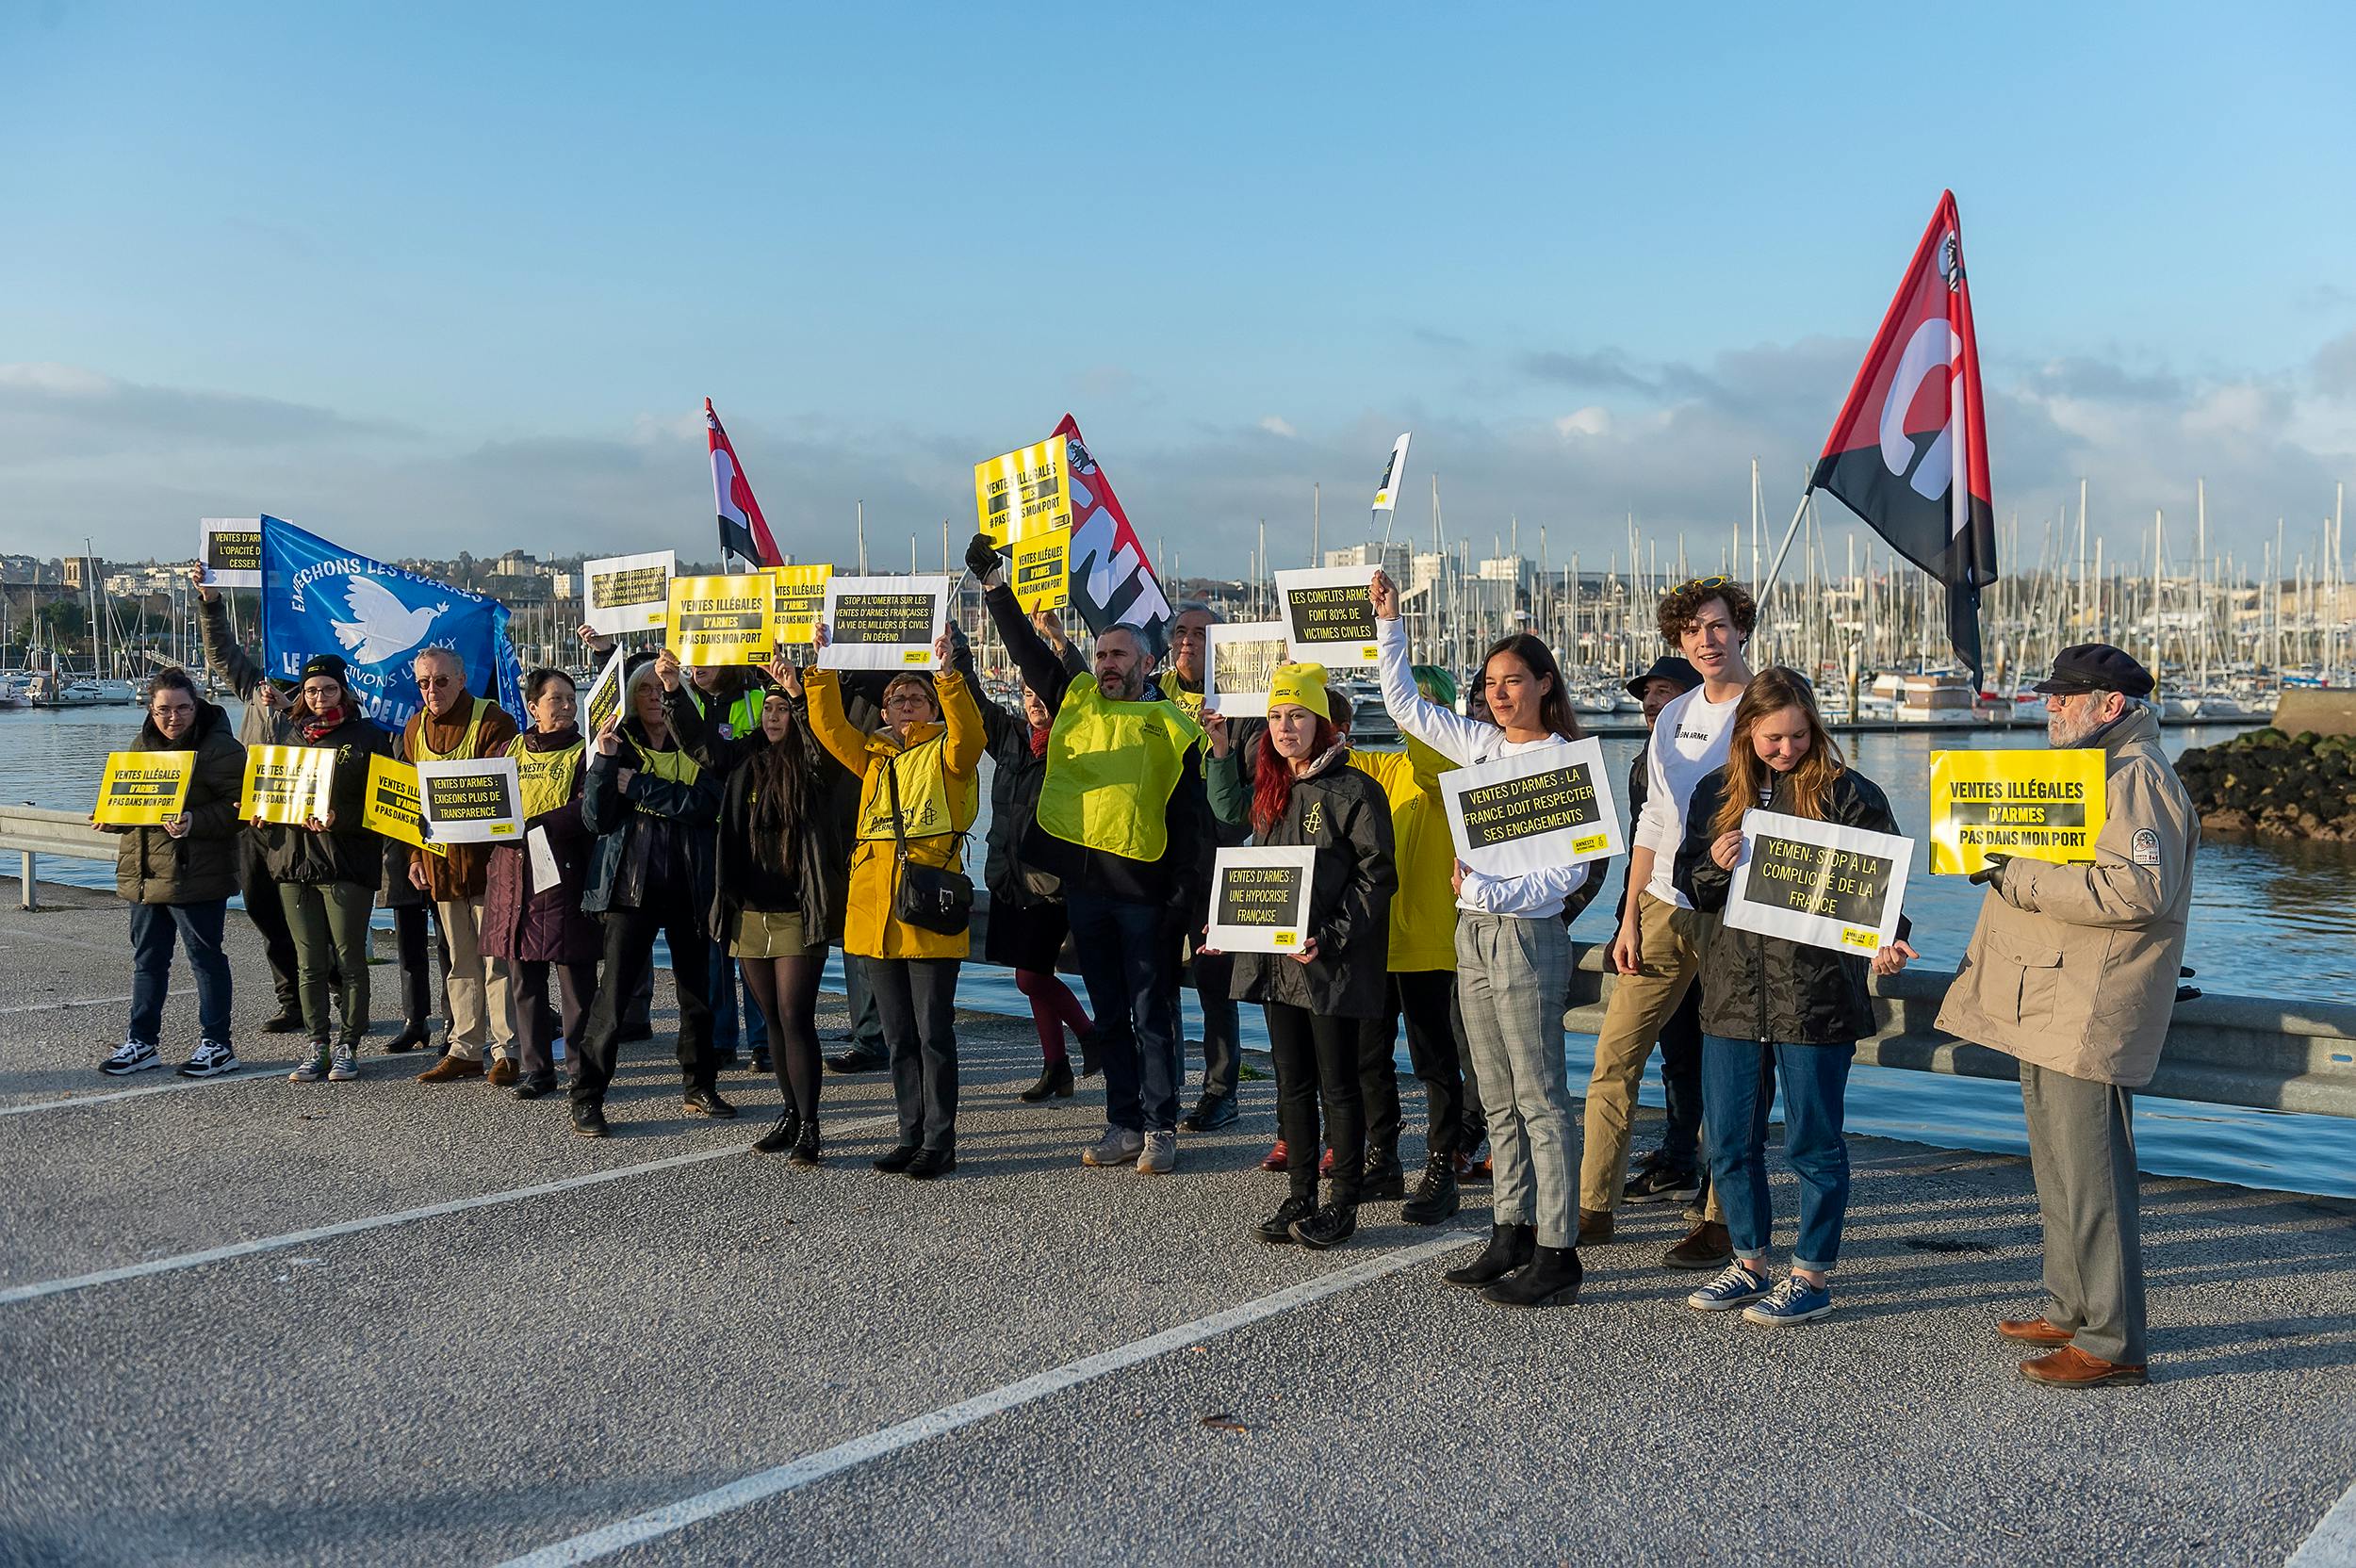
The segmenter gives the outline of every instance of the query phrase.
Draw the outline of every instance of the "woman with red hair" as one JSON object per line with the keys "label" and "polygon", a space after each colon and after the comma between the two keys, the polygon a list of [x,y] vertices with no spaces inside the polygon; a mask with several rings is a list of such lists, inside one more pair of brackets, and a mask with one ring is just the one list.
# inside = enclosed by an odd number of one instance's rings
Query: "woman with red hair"
{"label": "woman with red hair", "polygon": [[[1389,808],[1380,786],[1349,764],[1350,745],[1335,728],[1321,664],[1285,664],[1274,673],[1268,716],[1248,787],[1223,716],[1203,714],[1213,759],[1205,779],[1213,808],[1224,821],[1249,825],[1259,846],[1316,848],[1305,931],[1297,952],[1235,955],[1231,994],[1263,1005],[1278,1083],[1280,1129],[1290,1149],[1305,1152],[1288,1164],[1289,1196],[1253,1233],[1263,1241],[1329,1249],[1354,1235],[1366,1158],[1366,1122],[1357,1068],[1357,1039],[1365,1020],[1379,1016],[1387,1000],[1388,906],[1397,885]],[[1317,1202],[1320,1110],[1333,1159],[1329,1201]]]}

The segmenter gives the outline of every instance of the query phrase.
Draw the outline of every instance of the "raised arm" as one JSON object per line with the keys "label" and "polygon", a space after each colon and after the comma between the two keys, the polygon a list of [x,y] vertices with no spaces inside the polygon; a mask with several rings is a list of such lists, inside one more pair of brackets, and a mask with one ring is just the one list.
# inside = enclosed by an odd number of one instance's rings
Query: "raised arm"
{"label": "raised arm", "polygon": [[225,681],[241,701],[252,701],[256,688],[267,682],[264,669],[236,643],[228,624],[226,604],[216,589],[201,585],[200,632],[204,655],[208,665]]}
{"label": "raised arm", "polygon": [[868,764],[867,736],[844,715],[836,671],[813,668],[803,676],[810,729],[826,752],[854,775],[864,777]]}
{"label": "raised arm", "polygon": [[1415,684],[1403,621],[1394,614],[1377,617],[1378,673],[1384,707],[1400,729],[1459,765],[1471,765],[1480,759],[1481,746],[1495,743],[1500,732],[1493,726],[1464,717],[1424,697]]}

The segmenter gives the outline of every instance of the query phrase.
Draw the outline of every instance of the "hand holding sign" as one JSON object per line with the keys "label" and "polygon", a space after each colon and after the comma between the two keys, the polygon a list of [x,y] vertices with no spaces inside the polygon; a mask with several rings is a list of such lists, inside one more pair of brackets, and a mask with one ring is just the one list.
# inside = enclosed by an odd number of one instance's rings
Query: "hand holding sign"
{"label": "hand holding sign", "polygon": [[1399,597],[1396,587],[1385,572],[1378,567],[1368,586],[1368,592],[1375,617],[1379,620],[1396,620],[1399,618]]}
{"label": "hand holding sign", "polygon": [[1711,859],[1721,870],[1732,871],[1742,857],[1743,842],[1743,833],[1738,829],[1721,835],[1713,841],[1710,851]]}
{"label": "hand holding sign", "polygon": [[1724,915],[1726,928],[1752,931],[1883,962],[1885,951],[1896,947],[1900,907],[1914,844],[1907,838],[1754,808],[1742,817],[1743,854],[1732,871]]}

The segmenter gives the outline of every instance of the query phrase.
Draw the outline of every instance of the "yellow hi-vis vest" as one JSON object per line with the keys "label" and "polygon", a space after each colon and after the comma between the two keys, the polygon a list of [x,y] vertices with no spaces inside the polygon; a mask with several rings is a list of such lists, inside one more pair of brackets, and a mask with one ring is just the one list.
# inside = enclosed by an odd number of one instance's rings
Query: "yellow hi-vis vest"
{"label": "yellow hi-vis vest", "polygon": [[1065,841],[1131,859],[1153,862],[1167,851],[1167,805],[1183,775],[1187,750],[1206,742],[1197,723],[1166,700],[1119,701],[1103,696],[1092,675],[1074,676],[1052,727],[1037,819],[1043,830]]}
{"label": "yellow hi-vis vest", "polygon": [[1204,707],[1204,694],[1200,691],[1187,691],[1176,670],[1172,668],[1161,672],[1156,680],[1165,696],[1190,718],[1199,722]]}
{"label": "yellow hi-vis vest", "polygon": [[564,807],[571,798],[575,772],[584,755],[585,742],[577,740],[569,745],[544,752],[532,752],[519,736],[510,750],[518,767],[522,814],[527,821]]}
{"label": "yellow hi-vis vest", "polygon": [[[978,814],[978,773],[959,779],[949,778],[944,758],[946,727],[940,732],[894,754],[887,763],[896,780],[904,832],[911,840],[967,831]],[[877,769],[867,789],[857,837],[864,841],[894,839],[891,787]]]}
{"label": "yellow hi-vis vest", "polygon": [[658,751],[648,749],[634,738],[624,734],[636,757],[640,769],[658,778],[684,784],[693,784],[700,776],[700,768],[694,759],[674,742],[672,749]]}
{"label": "yellow hi-vis vest", "polygon": [[475,760],[483,715],[486,705],[485,700],[478,696],[474,701],[468,723],[458,743],[449,753],[437,753],[431,748],[425,738],[428,719],[421,714],[417,732],[414,761],[430,762]]}

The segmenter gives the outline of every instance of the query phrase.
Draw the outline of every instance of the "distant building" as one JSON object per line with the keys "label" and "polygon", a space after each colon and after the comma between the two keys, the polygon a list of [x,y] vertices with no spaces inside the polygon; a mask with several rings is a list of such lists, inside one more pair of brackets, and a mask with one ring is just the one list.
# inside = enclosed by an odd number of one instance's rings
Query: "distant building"
{"label": "distant building", "polygon": [[104,563],[97,558],[90,556],[67,556],[61,562],[62,581],[66,587],[78,591],[85,591],[100,580],[104,574]]}
{"label": "distant building", "polygon": [[1411,579],[1411,566],[1415,554],[1406,542],[1368,543],[1324,550],[1323,564],[1328,567],[1381,566],[1396,584],[1407,585]]}

